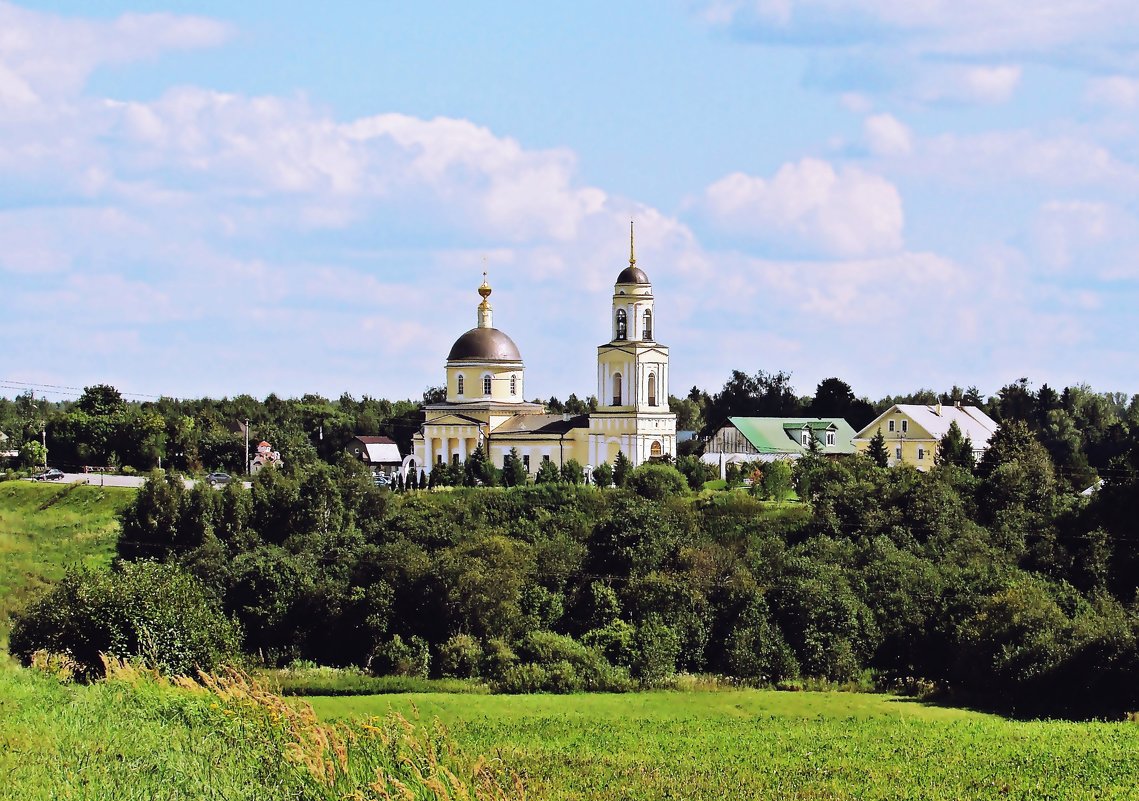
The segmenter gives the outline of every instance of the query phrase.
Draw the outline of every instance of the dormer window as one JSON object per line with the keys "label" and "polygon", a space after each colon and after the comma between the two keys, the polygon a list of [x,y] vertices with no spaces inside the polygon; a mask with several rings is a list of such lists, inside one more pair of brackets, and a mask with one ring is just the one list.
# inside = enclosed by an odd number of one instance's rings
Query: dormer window
{"label": "dormer window", "polygon": [[491,394],[492,388],[492,383],[491,376],[488,374],[483,376],[483,393],[488,396]]}
{"label": "dormer window", "polygon": [[460,396],[464,395],[464,388],[465,384],[464,377],[461,373],[457,378],[457,394]]}
{"label": "dormer window", "polygon": [[645,310],[644,317],[643,338],[646,340],[653,340],[652,327],[652,312],[649,310]]}
{"label": "dormer window", "polygon": [[801,433],[801,446],[808,447],[810,443],[810,430],[804,429]]}
{"label": "dormer window", "polygon": [[829,448],[835,446],[836,442],[836,434],[832,431],[828,431],[826,434],[826,444]]}
{"label": "dormer window", "polygon": [[627,340],[627,314],[625,310],[619,309],[616,314],[616,340]]}

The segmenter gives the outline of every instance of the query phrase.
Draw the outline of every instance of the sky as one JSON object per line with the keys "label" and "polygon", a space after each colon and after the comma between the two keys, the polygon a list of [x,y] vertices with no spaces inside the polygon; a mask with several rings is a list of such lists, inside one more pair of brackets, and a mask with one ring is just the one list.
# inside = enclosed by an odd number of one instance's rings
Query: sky
{"label": "sky", "polygon": [[0,395],[28,388],[60,401],[88,384],[109,383],[137,398],[251,395],[413,397],[442,382],[449,344],[476,323],[477,287],[488,270],[496,323],[523,353],[528,398],[595,394],[596,346],[607,340],[613,281],[628,261],[628,226],[635,220],[637,261],[654,285],[656,338],[670,347],[672,394],[718,389],[734,370],[790,373],[800,395],[835,375],[869,398],[958,385],[991,393],[1021,376],[1057,387],[1086,382],[1099,391],[1139,392],[1139,334],[1134,323],[1139,281],[1139,5],[1131,0],[692,0],[466,3],[121,1],[0,2]]}

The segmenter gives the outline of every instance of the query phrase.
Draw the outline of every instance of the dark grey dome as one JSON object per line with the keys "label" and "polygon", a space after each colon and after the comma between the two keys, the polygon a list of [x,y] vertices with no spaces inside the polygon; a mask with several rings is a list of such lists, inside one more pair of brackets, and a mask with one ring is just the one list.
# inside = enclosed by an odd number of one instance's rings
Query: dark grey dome
{"label": "dark grey dome", "polygon": [[456,340],[448,356],[448,361],[468,360],[477,361],[492,361],[521,362],[521,357],[517,347],[510,337],[499,329],[478,327],[467,331]]}
{"label": "dark grey dome", "polygon": [[631,265],[623,270],[619,275],[616,282],[618,284],[649,284],[650,282],[646,274],[638,267]]}

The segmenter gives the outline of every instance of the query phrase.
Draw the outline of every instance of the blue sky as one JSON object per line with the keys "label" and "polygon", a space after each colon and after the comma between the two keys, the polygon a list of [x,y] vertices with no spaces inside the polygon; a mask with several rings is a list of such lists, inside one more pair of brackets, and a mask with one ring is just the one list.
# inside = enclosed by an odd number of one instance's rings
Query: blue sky
{"label": "blue sky", "polygon": [[1022,375],[1058,386],[1084,381],[1101,390],[1139,392],[1134,311],[1139,295],[1139,7],[1123,0],[1034,0],[737,0],[553,4],[208,2],[0,2],[0,382],[72,386],[108,381],[131,393],[187,396],[277,393],[409,397],[440,381],[448,345],[473,324],[484,259],[491,276],[496,324],[516,340],[526,361],[528,396],[593,393],[595,346],[607,337],[611,284],[627,258],[627,220],[638,221],[638,263],[655,283],[658,337],[672,348],[672,393],[720,387],[731,369],[789,371],[801,394],[835,374],[869,397],[960,384],[991,392]]}

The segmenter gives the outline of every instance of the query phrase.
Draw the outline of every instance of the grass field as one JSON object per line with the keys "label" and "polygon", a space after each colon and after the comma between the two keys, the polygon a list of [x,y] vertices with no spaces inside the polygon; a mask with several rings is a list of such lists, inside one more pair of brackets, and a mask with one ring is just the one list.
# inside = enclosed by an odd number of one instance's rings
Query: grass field
{"label": "grass field", "polygon": [[653,692],[624,695],[522,696],[427,695],[310,699],[318,714],[329,719],[368,716],[393,710],[428,721],[437,717],[468,752],[498,755],[524,776],[530,799],[938,799],[1133,799],[1139,796],[1139,725],[1116,723],[1015,722],[975,712],[938,707],[881,695],[760,691],[719,692]]}
{"label": "grass field", "polygon": [[22,481],[0,482],[0,649],[6,650],[10,614],[51,583],[59,579],[68,567],[73,565],[106,566],[111,562],[118,530],[117,514],[133,497],[135,489],[103,488],[72,484],[66,485],[39,484]]}

